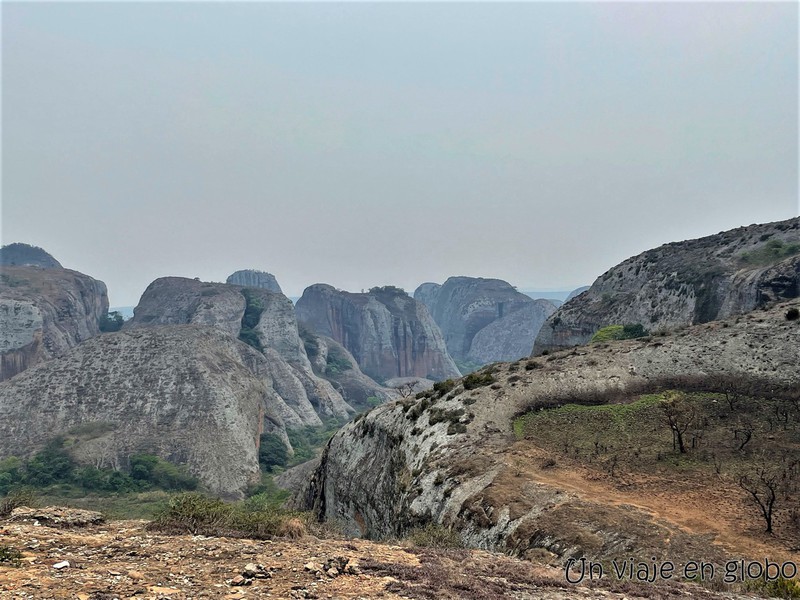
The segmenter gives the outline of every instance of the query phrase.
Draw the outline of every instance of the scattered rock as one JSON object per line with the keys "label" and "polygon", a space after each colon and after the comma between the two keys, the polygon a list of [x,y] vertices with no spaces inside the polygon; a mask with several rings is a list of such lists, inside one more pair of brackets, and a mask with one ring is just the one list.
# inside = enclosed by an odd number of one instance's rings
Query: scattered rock
{"label": "scattered rock", "polygon": [[53,569],[60,570],[65,569],[70,567],[70,562],[68,561],[62,561],[53,565]]}
{"label": "scattered rock", "polygon": [[36,521],[50,526],[59,527],[80,527],[99,524],[105,522],[105,517],[99,512],[63,507],[48,507],[40,508],[18,507],[13,510],[9,518],[12,521]]}

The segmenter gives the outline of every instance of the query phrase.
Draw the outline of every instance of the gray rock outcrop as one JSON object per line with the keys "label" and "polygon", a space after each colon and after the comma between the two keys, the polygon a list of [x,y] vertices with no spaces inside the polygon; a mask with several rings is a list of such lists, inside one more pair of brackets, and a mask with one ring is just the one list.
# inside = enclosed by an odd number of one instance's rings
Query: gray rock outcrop
{"label": "gray rock outcrop", "polygon": [[35,266],[3,266],[0,275],[0,381],[7,379],[38,363],[60,355],[81,342],[99,334],[99,321],[108,314],[108,298],[105,284],[81,273],[56,267],[46,268]]}
{"label": "gray rock outcrop", "polygon": [[355,412],[329,382],[314,373],[299,335],[294,309],[290,300],[281,294],[262,289],[203,282],[181,277],[168,277],[155,280],[145,291],[130,321],[125,324],[126,329],[180,324],[210,325],[220,329],[235,338],[240,337],[244,329],[243,319],[249,302],[255,316],[247,339],[258,347],[268,359],[266,371],[276,392],[281,396],[291,411],[281,415],[287,426],[321,425],[320,417],[347,418]]}
{"label": "gray rock outcrop", "polygon": [[184,464],[212,493],[238,497],[247,484],[258,480],[258,443],[260,432],[278,430],[285,433],[281,415],[290,411],[263,376],[271,370],[268,358],[218,329],[204,326],[162,326],[108,334],[86,341],[64,355],[31,368],[0,386],[0,456],[28,457],[58,435],[76,438],[69,450],[79,462],[107,468],[126,468],[130,456],[139,452],[152,453],[177,464]]}
{"label": "gray rock outcrop", "polygon": [[600,276],[589,289],[569,300],[550,317],[537,336],[533,354],[585,344],[603,326],[640,324],[649,331],[666,330],[744,313],[775,301],[798,297],[800,293],[800,217],[785,221],[742,227],[698,239],[667,244],[626,260]]}
{"label": "gray rock outcrop", "polygon": [[265,271],[253,270],[247,270],[240,270],[233,273],[226,279],[226,283],[246,287],[259,288],[282,294],[282,290],[274,275]]}
{"label": "gray rock outcrop", "polygon": [[458,376],[459,372],[448,353],[440,331],[423,304],[410,297],[403,291],[392,287],[374,288],[368,293],[348,293],[324,284],[315,284],[306,289],[296,305],[297,318],[312,331],[319,335],[331,338],[346,348],[355,359],[363,372],[379,382],[395,377],[422,377],[437,380]]}
{"label": "gray rock outcrop", "polygon": [[459,364],[480,366],[495,361],[513,360],[529,354],[540,327],[555,309],[552,303],[545,300],[535,300],[519,291],[503,280],[466,277],[450,277],[442,285],[427,283],[420,285],[413,296],[425,305],[442,331],[449,353]]}

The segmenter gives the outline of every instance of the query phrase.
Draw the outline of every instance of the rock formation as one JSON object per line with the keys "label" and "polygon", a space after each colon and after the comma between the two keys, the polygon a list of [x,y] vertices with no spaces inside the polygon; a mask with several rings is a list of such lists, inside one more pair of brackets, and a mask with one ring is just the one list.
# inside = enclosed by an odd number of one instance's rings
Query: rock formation
{"label": "rock formation", "polygon": [[[99,323],[108,313],[108,298],[105,284],[86,275],[56,266],[45,268],[37,266],[3,266],[0,276],[0,380],[7,379],[31,366],[62,354],[79,343],[99,334]],[[14,254],[11,258],[15,260],[21,256]],[[47,259],[38,261],[48,263]]]}
{"label": "rock formation", "polygon": [[743,227],[698,239],[667,244],[624,261],[599,277],[587,291],[575,297],[558,309],[541,329],[535,343],[534,353],[584,344],[603,326],[640,324],[647,330],[654,331],[705,322],[747,312],[774,301],[797,297],[800,293],[800,217],[785,221]]}
{"label": "rock formation", "polygon": [[238,497],[247,484],[258,480],[258,439],[263,431],[275,431],[285,437],[283,415],[295,413],[269,386],[270,359],[217,328],[197,325],[133,329],[96,337],[79,345],[62,356],[31,368],[0,385],[0,458],[13,456],[28,457],[58,435],[75,440],[69,451],[82,463],[108,468],[127,468],[129,456],[141,452],[156,454],[176,464],[184,464],[213,493]]}
{"label": "rock formation", "polygon": [[[260,350],[269,359],[267,364],[271,385],[293,411],[281,415],[287,426],[321,425],[320,417],[348,418],[354,411],[329,382],[315,375],[299,335],[293,306],[290,300],[281,294],[261,289],[203,282],[179,277],[167,277],[155,280],[145,291],[134,313],[134,318],[125,324],[125,329],[133,329],[172,324],[212,325],[235,337],[245,339]],[[244,322],[246,311],[252,321],[249,325]]]}
{"label": "rock formation", "polygon": [[[477,374],[497,383],[467,389],[467,379],[431,398],[407,399],[382,405],[340,430],[331,440],[310,483],[299,496],[300,504],[341,525],[348,534],[374,538],[403,536],[411,527],[431,521],[455,528],[469,545],[524,555],[529,550],[545,548],[562,558],[584,555],[589,543],[595,556],[607,557],[634,547],[643,557],[665,552],[676,552],[679,545],[664,547],[666,533],[650,534],[653,529],[683,535],[673,524],[653,523],[653,515],[629,506],[594,505],[559,484],[557,476],[549,483],[527,480],[516,467],[509,466],[518,452],[512,428],[513,419],[532,405],[547,407],[581,394],[593,397],[666,376],[750,375],[769,379],[771,383],[789,385],[800,380],[800,362],[793,359],[800,344],[800,321],[786,319],[788,304],[727,321],[698,325],[671,336],[594,345],[488,369]],[[708,547],[707,537],[686,549]],[[620,522],[631,524],[621,534]]]}
{"label": "rock formation", "polygon": [[535,300],[517,290],[507,282],[495,279],[464,277],[451,277],[442,285],[427,283],[420,285],[413,296],[425,305],[442,331],[449,353],[460,364],[478,366],[497,361],[512,360],[529,354],[539,329],[546,319],[556,308],[547,300]]}
{"label": "rock formation", "polygon": [[579,295],[590,288],[590,286],[582,286],[578,288],[577,288],[571,292],[570,293],[564,301],[564,303]]}
{"label": "rock formation", "polygon": [[278,293],[283,293],[279,285],[275,276],[270,273],[262,271],[249,269],[236,271],[227,278],[226,283],[246,287],[259,288]]}
{"label": "rock formation", "polygon": [[22,243],[13,243],[3,246],[0,250],[0,266],[31,266],[50,269],[60,269],[64,267],[51,255],[42,248]]}
{"label": "rock formation", "polygon": [[436,381],[458,376],[459,372],[447,352],[441,333],[422,303],[418,302],[399,289],[394,287],[374,288],[368,293],[348,293],[324,284],[315,284],[306,289],[296,305],[297,318],[316,334],[331,338],[342,345],[351,353],[364,373],[380,382],[395,377],[425,377]]}

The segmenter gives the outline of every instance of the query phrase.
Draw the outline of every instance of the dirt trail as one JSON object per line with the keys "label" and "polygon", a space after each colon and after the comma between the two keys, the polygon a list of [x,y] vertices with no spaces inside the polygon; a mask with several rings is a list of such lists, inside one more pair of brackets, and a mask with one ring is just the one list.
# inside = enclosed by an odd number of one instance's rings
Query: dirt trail
{"label": "dirt trail", "polygon": [[713,487],[696,478],[680,481],[654,475],[628,474],[618,477],[618,482],[611,482],[605,474],[599,474],[582,465],[557,456],[559,467],[547,469],[536,468],[544,459],[553,455],[526,442],[518,442],[508,456],[507,467],[523,473],[529,480],[573,493],[582,499],[595,503],[632,506],[652,515],[654,519],[666,521],[691,534],[714,534],[716,544],[732,557],[741,556],[755,559],[767,557],[774,560],[790,560],[800,562],[800,554],[790,551],[786,541],[771,537],[759,531],[762,524],[752,506],[747,505],[738,489],[716,480]]}

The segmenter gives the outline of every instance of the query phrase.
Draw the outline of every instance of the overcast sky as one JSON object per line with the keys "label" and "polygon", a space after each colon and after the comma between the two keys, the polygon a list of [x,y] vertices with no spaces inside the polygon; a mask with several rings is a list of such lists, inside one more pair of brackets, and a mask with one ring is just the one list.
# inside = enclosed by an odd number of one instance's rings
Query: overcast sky
{"label": "overcast sky", "polygon": [[701,236],[746,224],[791,218],[798,212],[798,3],[416,3],[284,4],[262,3],[42,4],[2,2],[2,243],[22,241],[44,247],[65,265],[107,282],[112,305],[135,304],[147,284],[158,276],[177,275],[220,281],[235,269],[256,268],[273,272],[289,296],[318,281],[353,291],[392,283],[412,291],[419,283],[459,275],[499,277],[523,288],[568,288],[589,283],[620,260],[665,242]]}

